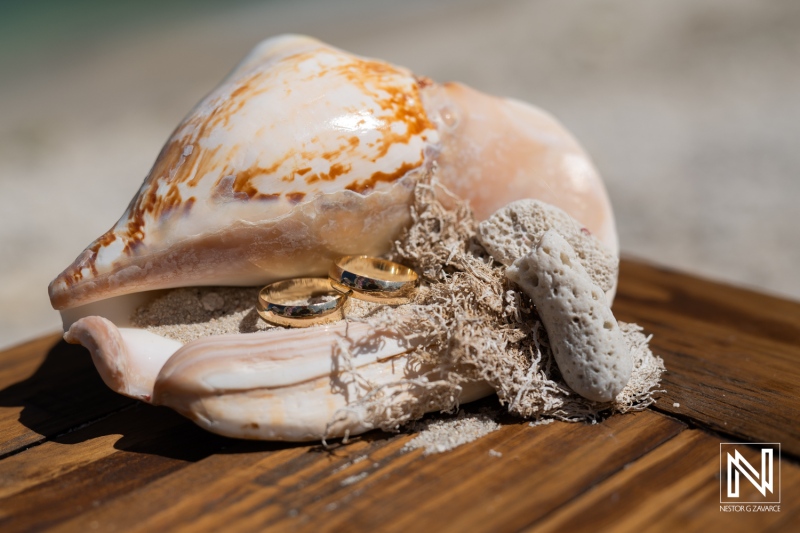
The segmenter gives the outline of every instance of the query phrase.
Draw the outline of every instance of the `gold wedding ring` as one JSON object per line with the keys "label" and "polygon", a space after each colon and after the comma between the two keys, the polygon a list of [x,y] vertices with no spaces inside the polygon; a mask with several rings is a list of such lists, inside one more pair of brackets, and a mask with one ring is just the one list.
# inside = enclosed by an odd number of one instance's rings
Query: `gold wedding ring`
{"label": "gold wedding ring", "polygon": [[388,304],[407,304],[419,285],[419,278],[415,271],[403,265],[387,260],[366,256],[346,256],[335,261],[329,272],[332,287],[343,293],[351,292],[353,297],[372,302]]}
{"label": "gold wedding ring", "polygon": [[347,300],[350,295],[349,291],[334,290],[330,280],[325,278],[297,278],[273,283],[262,288],[258,296],[257,312],[265,321],[279,325],[293,327],[304,327],[331,322],[343,319],[344,309]]}

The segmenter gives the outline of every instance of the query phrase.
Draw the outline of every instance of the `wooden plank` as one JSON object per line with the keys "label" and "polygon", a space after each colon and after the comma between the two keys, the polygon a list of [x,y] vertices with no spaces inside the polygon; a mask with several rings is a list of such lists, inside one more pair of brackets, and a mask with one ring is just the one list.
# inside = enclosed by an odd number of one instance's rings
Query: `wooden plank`
{"label": "wooden plank", "polygon": [[749,333],[755,336],[767,338],[793,346],[800,346],[800,302],[783,299],[743,288],[704,279],[688,274],[630,259],[622,259],[620,266],[620,296],[641,303],[641,310],[645,311],[654,306],[671,312],[671,314],[719,325],[733,332]]}
{"label": "wooden plank", "polygon": [[[343,472],[357,457],[362,457],[368,452],[374,454],[387,447],[396,452],[399,445],[396,436],[375,432],[334,450],[327,450],[318,445],[308,445],[277,443],[238,443],[225,450],[225,454],[215,455],[118,499],[114,502],[62,524],[52,531],[84,531],[88,527],[120,531],[157,531],[189,529],[240,530],[240,521],[245,519],[253,506],[259,507],[266,497],[279,497],[281,492],[298,489],[313,490],[301,480],[298,484],[297,477],[312,478]],[[239,517],[236,527],[226,525],[219,517],[222,513]],[[213,521],[213,527],[206,524]]]}
{"label": "wooden plank", "polygon": [[[541,521],[533,523],[529,530],[539,532],[561,531],[588,532],[611,530],[622,532],[678,531],[685,532],[725,531],[731,533],[776,530],[800,530],[800,467],[784,459],[781,464],[782,500],[780,512],[724,512],[720,510],[720,470],[719,447],[721,439],[698,430],[686,430],[633,464],[571,501]],[[750,462],[758,464],[758,452],[751,450],[743,455]],[[743,482],[740,490],[758,494],[749,484]]]}
{"label": "wooden plank", "polygon": [[[686,425],[657,413],[646,412],[611,418],[597,425],[557,423],[533,428],[527,422],[513,421],[499,430],[451,452],[424,457],[421,450],[405,452],[402,447],[414,436],[370,434],[355,442],[329,452],[319,446],[302,446],[276,450],[255,458],[247,456],[241,465],[229,458],[213,457],[187,467],[97,509],[91,509],[60,526],[62,531],[85,530],[89,527],[127,531],[191,530],[196,531],[261,531],[266,527],[296,531],[378,530],[399,531],[423,524],[427,530],[512,531],[556,508],[677,434]],[[503,454],[499,458],[489,450]]]}
{"label": "wooden plank", "polygon": [[185,423],[174,416],[165,416],[161,410],[141,409],[134,409],[132,413],[126,413],[104,419],[91,426],[44,443],[0,461],[0,501],[31,487],[69,474],[73,471],[93,462],[99,461],[117,452],[116,443],[125,435],[126,444],[135,446],[157,434],[163,433],[166,428]]}
{"label": "wooden plank", "polygon": [[0,359],[0,388],[5,388],[30,376],[41,363],[47,352],[57,343],[61,340],[61,334],[53,333],[4,350]]}
{"label": "wooden plank", "polygon": [[[214,513],[215,509],[235,506],[248,490],[251,479],[271,472],[276,474],[296,467],[302,460],[314,457],[307,446],[276,443],[254,443],[234,443],[224,451],[135,490],[105,505],[97,507],[60,524],[51,530],[69,532],[96,529],[112,531],[147,531],[148,524],[158,521],[162,523],[171,522],[171,529],[179,529],[184,522],[193,522],[194,513]],[[337,457],[331,454],[321,454],[318,458],[336,464],[345,462],[345,456]]]}
{"label": "wooden plank", "polygon": [[70,345],[60,340],[60,335],[53,335],[15,347],[2,353],[0,360],[0,417],[0,457],[96,419],[127,406],[133,405],[134,401],[114,393],[103,384],[92,363],[88,351],[79,346]]}
{"label": "wooden plank", "polygon": [[[713,525],[706,509],[708,465],[705,448],[712,440],[717,454],[719,437],[703,436],[676,420],[655,412],[613,417],[595,426],[557,423],[537,428],[513,419],[500,430],[452,452],[428,457],[402,449],[412,436],[373,433],[330,451],[319,446],[235,441],[208,434],[169,411],[142,405],[110,392],[101,382],[86,351],[49,337],[0,353],[0,458],[0,510],[0,531],[25,531],[47,527],[65,531],[105,530],[146,531],[173,529],[259,531],[267,527],[292,530],[380,529],[389,531],[413,528],[482,531],[508,531],[572,518],[564,510],[637,467],[642,456],[644,472],[656,474],[683,460],[685,465],[663,480],[677,494],[700,495],[696,504],[675,503],[675,521],[661,520],[672,508],[649,512],[650,497],[624,485],[620,490],[631,491],[631,506],[622,514],[645,517],[633,521],[638,528],[666,522],[674,529],[697,514],[700,524]],[[693,422],[746,440],[782,442],[785,454],[800,457],[800,394],[800,305],[623,260],[620,290],[614,311],[620,319],[637,322],[654,334],[653,349],[665,357],[668,370],[658,407]],[[800,510],[789,505],[771,522],[758,525],[759,531],[796,525]],[[783,490],[800,491],[793,469]],[[581,507],[589,523],[603,524],[604,515],[593,515]],[[691,477],[693,464],[703,473]]]}
{"label": "wooden plank", "polygon": [[655,335],[650,347],[664,358],[667,370],[661,386],[668,392],[658,400],[657,408],[692,420],[711,429],[735,436],[740,440],[782,442],[786,454],[800,458],[800,305],[759,294],[628,261],[622,261],[619,293],[613,310],[620,320],[636,322]]}
{"label": "wooden plank", "polygon": [[208,433],[166,408],[157,408],[141,404],[70,433],[0,460],[0,530],[5,532],[26,531],[47,527],[81,514],[208,456],[234,441]]}
{"label": "wooden plank", "polygon": [[42,435],[31,431],[23,425],[18,423],[23,410],[22,401],[19,397],[21,392],[20,387],[13,387],[15,383],[23,382],[33,374],[42,362],[46,353],[60,339],[60,335],[50,335],[10,348],[3,352],[0,358],[0,389],[6,389],[0,391],[0,434],[2,438],[0,442],[0,457],[12,451],[37,442],[43,439]]}

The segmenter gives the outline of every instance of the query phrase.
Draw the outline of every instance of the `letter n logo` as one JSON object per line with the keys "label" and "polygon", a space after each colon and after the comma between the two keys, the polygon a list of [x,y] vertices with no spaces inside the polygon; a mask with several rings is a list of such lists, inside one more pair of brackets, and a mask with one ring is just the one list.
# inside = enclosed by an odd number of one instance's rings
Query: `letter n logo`
{"label": "letter n logo", "polygon": [[720,503],[780,503],[780,443],[720,443]]}

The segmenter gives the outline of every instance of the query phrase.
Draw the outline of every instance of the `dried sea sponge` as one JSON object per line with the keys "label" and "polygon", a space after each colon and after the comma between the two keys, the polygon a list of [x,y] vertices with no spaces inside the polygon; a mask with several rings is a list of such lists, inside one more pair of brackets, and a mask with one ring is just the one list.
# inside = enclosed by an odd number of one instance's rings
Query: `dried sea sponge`
{"label": "dried sea sponge", "polygon": [[518,259],[531,253],[546,231],[554,229],[565,238],[575,251],[581,263],[604,292],[610,291],[615,285],[618,273],[619,261],[615,254],[605,246],[585,228],[564,211],[550,204],[532,199],[526,199],[513,202],[498,210],[486,220],[478,225],[477,238],[494,259],[505,266],[509,266]]}
{"label": "dried sea sponge", "polygon": [[621,392],[631,377],[632,359],[622,333],[600,287],[595,284],[569,244],[557,231],[551,229],[544,234],[533,252],[516,260],[506,271],[506,276],[520,287],[532,300],[547,331],[554,357],[565,381],[575,392],[588,399],[600,402],[610,402]]}
{"label": "dried sea sponge", "polygon": [[[432,410],[453,411],[458,407],[457,399],[461,385],[469,381],[484,381],[496,390],[499,400],[513,414],[527,418],[593,421],[613,413],[644,409],[655,401],[653,397],[664,368],[661,358],[654,356],[640,327],[634,324],[618,323],[632,360],[631,378],[622,392],[610,403],[600,403],[579,396],[565,384],[557,367],[546,331],[529,297],[514,290],[505,275],[505,267],[497,263],[477,239],[478,227],[467,205],[434,180],[417,184],[412,212],[412,225],[395,244],[389,259],[413,266],[420,275],[423,286],[413,302],[399,307],[379,306],[358,320],[380,329],[389,327],[418,343],[410,355],[412,364],[431,369],[426,377],[376,387],[354,371],[347,379],[359,384],[362,393],[331,422],[332,426],[344,417],[355,416],[374,427],[392,431]],[[350,368],[347,345],[338,349],[339,368]]]}

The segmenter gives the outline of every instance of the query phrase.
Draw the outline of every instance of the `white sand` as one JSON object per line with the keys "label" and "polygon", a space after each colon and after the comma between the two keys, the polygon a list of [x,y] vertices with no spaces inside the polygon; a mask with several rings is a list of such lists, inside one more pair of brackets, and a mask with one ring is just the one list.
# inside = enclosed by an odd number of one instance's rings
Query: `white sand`
{"label": "white sand", "polygon": [[425,456],[451,450],[462,445],[476,440],[501,428],[500,424],[496,423],[492,413],[486,410],[476,414],[466,414],[461,409],[455,418],[433,418],[419,421],[412,427],[420,433],[403,447],[403,451],[409,451],[422,448]]}
{"label": "white sand", "polygon": [[[192,287],[172,290],[136,310],[132,319],[134,325],[146,329],[151,332],[185,343],[207,336],[215,335],[258,332],[279,327],[267,323],[258,316],[255,306],[260,287]],[[349,318],[363,317],[378,306],[352,297],[347,304],[345,316]]]}

